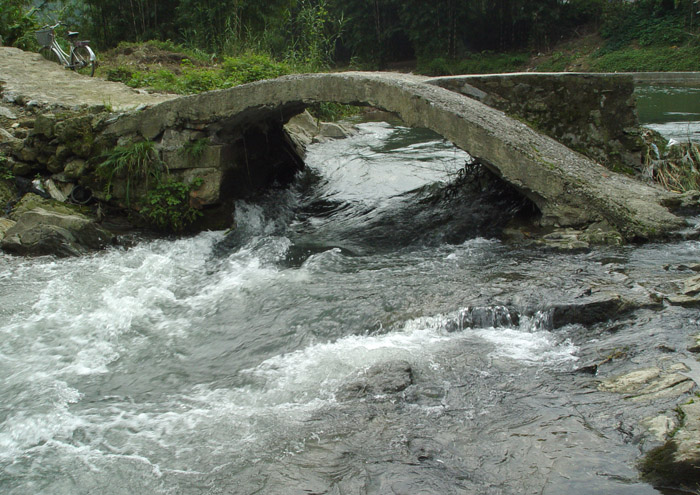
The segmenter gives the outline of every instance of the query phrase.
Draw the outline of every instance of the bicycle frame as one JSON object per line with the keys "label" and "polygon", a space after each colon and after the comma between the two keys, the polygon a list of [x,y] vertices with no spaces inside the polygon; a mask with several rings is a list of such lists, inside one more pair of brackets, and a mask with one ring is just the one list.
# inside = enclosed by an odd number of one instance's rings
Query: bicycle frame
{"label": "bicycle frame", "polygon": [[52,26],[45,26],[43,29],[36,32],[37,40],[43,45],[42,50],[50,50],[58,58],[58,62],[65,67],[70,69],[77,70],[87,67],[92,67],[90,75],[94,74],[94,67],[96,59],[94,53],[89,46],[87,41],[79,41],[72,39],[79,33],[69,32],[68,34],[70,45],[70,53],[66,53],[58,43],[55,34],[55,28],[61,24],[60,22]]}
{"label": "bicycle frame", "polygon": [[[63,50],[54,37],[53,37],[52,41],[49,47],[58,57],[62,65],[69,67],[71,66],[70,55]],[[71,43],[71,51],[73,51],[73,46]]]}

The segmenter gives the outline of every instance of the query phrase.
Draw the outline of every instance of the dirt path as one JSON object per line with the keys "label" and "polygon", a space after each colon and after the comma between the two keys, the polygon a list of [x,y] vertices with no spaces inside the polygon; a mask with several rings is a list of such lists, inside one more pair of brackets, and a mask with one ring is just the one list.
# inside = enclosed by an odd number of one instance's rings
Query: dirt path
{"label": "dirt path", "polygon": [[155,95],[143,93],[119,83],[83,76],[44,59],[38,54],[9,47],[0,47],[0,85],[2,85],[2,93],[7,97],[20,97],[26,102],[34,100],[42,104],[65,106],[69,107],[77,105],[111,105],[115,112],[143,105],[150,106],[175,97],[177,95]]}

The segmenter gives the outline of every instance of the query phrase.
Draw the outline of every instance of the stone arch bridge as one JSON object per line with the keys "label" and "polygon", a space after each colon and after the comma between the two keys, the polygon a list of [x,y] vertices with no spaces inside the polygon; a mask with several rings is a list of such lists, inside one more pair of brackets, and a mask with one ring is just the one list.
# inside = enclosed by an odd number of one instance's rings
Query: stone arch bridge
{"label": "stone arch bridge", "polygon": [[[223,195],[239,196],[252,186],[261,186],[275,178],[289,176],[302,166],[283,130],[283,124],[310,105],[325,102],[371,106],[395,113],[408,125],[431,129],[466,151],[531,200],[541,212],[541,224],[557,226],[582,226],[604,221],[628,239],[647,239],[657,237],[679,228],[683,222],[663,205],[670,203],[673,195],[612,171],[498,110],[471,98],[439,86],[440,80],[402,74],[346,72],[326,74],[294,75],[197,95],[172,99],[153,106],[123,114],[104,129],[101,135],[115,143],[144,139],[156,141],[171,169],[178,169],[184,177],[201,176],[210,181],[214,189],[199,191],[199,199],[204,206],[220,203]],[[198,139],[208,144],[199,159],[191,160],[177,150]]]}

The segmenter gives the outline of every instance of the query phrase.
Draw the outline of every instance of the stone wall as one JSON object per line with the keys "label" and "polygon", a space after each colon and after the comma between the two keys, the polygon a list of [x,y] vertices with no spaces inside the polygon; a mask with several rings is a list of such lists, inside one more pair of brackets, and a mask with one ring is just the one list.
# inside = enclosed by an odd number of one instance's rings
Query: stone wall
{"label": "stone wall", "polygon": [[535,129],[548,135],[570,148],[583,154],[612,170],[632,172],[641,168],[643,142],[637,117],[634,96],[634,80],[630,75],[566,73],[547,74],[535,73],[508,74],[445,77],[432,80],[431,83],[467,96],[524,121]]}

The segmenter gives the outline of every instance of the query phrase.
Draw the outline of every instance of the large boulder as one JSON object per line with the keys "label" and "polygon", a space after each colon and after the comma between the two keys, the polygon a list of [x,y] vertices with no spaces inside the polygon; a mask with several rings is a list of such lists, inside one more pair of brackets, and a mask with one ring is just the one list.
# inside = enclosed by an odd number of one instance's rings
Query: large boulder
{"label": "large boulder", "polygon": [[7,230],[0,244],[3,250],[10,253],[30,256],[55,255],[60,257],[75,256],[87,253],[91,250],[100,249],[114,242],[114,236],[85,215],[79,214],[69,214],[47,210],[37,207],[23,213],[18,219],[16,223]]}

